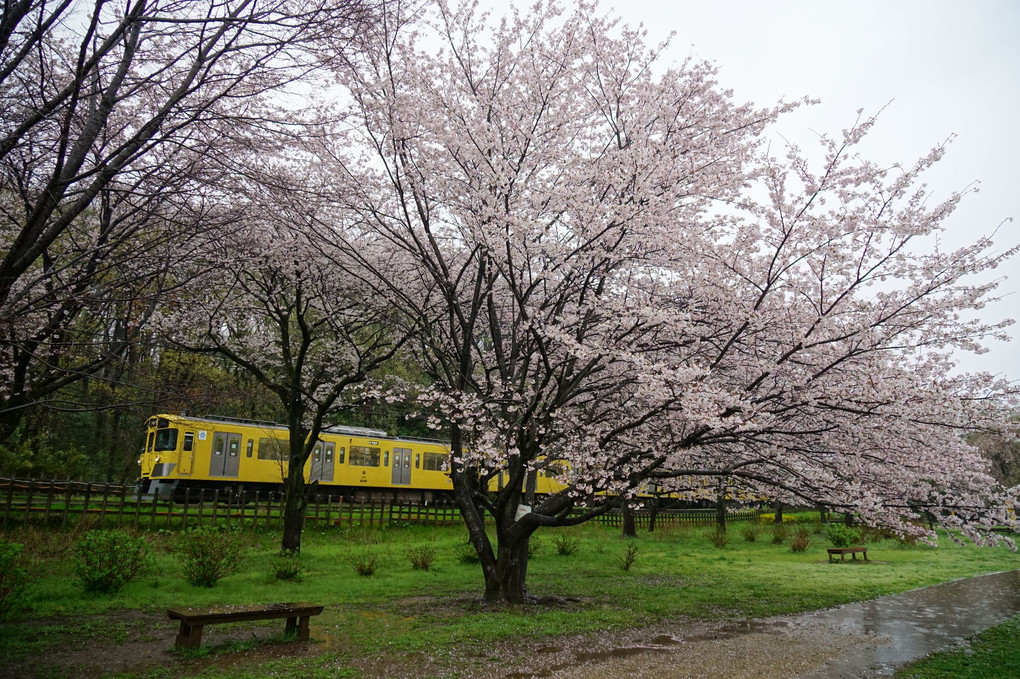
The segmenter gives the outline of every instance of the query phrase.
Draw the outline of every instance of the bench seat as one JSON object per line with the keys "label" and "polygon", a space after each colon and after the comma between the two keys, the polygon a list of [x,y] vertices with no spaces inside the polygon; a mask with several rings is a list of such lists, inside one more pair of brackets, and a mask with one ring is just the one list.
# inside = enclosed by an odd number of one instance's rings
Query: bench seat
{"label": "bench seat", "polygon": [[285,636],[290,637],[295,636],[300,641],[308,640],[309,633],[309,617],[323,612],[324,606],[305,603],[277,603],[264,604],[198,608],[192,607],[168,609],[167,613],[170,619],[180,621],[180,626],[176,641],[177,646],[185,648],[194,648],[200,645],[203,628],[207,625],[268,619],[286,618]]}
{"label": "bench seat", "polygon": [[851,554],[852,560],[856,560],[856,554],[861,552],[864,561],[868,561],[867,552],[867,547],[850,547],[846,548],[828,548],[827,551],[830,563],[834,560],[833,557],[838,554],[840,557],[840,561],[844,561],[846,554]]}

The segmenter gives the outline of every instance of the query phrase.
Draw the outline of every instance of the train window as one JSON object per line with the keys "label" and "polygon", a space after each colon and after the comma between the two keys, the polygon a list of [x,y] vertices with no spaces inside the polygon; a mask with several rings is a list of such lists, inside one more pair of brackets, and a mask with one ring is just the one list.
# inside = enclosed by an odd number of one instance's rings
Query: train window
{"label": "train window", "polygon": [[157,419],[155,418],[150,418],[147,423],[147,427],[150,428],[155,428],[157,423]]}
{"label": "train window", "polygon": [[447,458],[447,454],[426,452],[424,455],[424,464],[423,469],[429,471],[445,471],[448,467]]}
{"label": "train window", "polygon": [[184,435],[183,447],[183,451],[188,452],[193,451],[194,436],[194,432],[186,432]]}
{"label": "train window", "polygon": [[251,458],[253,455],[254,439],[248,439],[246,453],[246,457]]}
{"label": "train window", "polygon": [[421,456],[421,454],[416,454],[415,459],[415,467],[416,469],[420,468]]}
{"label": "train window", "polygon": [[148,439],[146,448],[147,452],[153,452],[154,445],[155,433],[151,431],[148,436]]}
{"label": "train window", "polygon": [[344,464],[345,462],[345,449],[344,447],[340,447],[338,451],[338,464]]}
{"label": "train window", "polygon": [[176,450],[177,446],[178,431],[175,427],[174,429],[161,429],[156,432],[154,451],[171,451]]}
{"label": "train window", "polygon": [[157,428],[164,428],[169,427],[169,421],[165,418],[159,418],[158,421]]}
{"label": "train window", "polygon": [[377,447],[357,446],[350,446],[350,464],[355,466],[380,467],[380,457],[381,449]]}
{"label": "train window", "polygon": [[389,451],[385,451],[387,452],[384,452],[384,457],[383,466],[389,466]]}
{"label": "train window", "polygon": [[259,439],[258,450],[258,459],[269,460],[279,460],[283,459],[283,448],[288,445],[288,440],[263,437]]}

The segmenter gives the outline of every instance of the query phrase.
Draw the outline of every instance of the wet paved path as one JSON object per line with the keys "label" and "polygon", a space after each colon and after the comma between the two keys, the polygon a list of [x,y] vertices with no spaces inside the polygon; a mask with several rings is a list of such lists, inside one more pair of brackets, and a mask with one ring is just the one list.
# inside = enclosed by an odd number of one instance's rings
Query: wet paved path
{"label": "wet paved path", "polygon": [[936,651],[951,647],[967,637],[987,629],[1020,612],[1020,570],[955,581],[800,616],[808,625],[814,622],[826,626],[840,625],[844,630],[871,635],[889,642],[871,649],[863,649],[831,663],[821,670],[804,676],[822,677],[886,676],[893,673],[896,667]]}
{"label": "wet paved path", "polygon": [[727,625],[684,627],[678,631],[660,627],[644,641],[596,640],[537,650],[544,660],[507,677],[608,678],[645,677],[659,679],[698,679],[704,677],[736,679],[868,679],[891,676],[903,663],[958,644],[964,639],[1020,613],[1020,570],[969,578],[825,610]]}

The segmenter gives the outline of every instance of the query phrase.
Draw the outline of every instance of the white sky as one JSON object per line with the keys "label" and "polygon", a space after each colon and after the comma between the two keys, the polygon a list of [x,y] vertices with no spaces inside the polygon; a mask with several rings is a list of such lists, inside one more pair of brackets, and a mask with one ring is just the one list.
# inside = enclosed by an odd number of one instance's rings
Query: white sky
{"label": "white sky", "polygon": [[[689,54],[718,64],[720,85],[734,90],[735,97],[762,105],[809,96],[822,103],[794,114],[780,125],[782,135],[806,149],[820,132],[835,135],[855,121],[859,108],[868,116],[886,107],[865,148],[867,157],[878,162],[908,164],[954,134],[947,156],[927,178],[937,200],[979,181],[980,192],[968,196],[949,222],[947,245],[961,245],[980,235],[989,235],[1009,217],[1018,221],[1002,224],[994,240],[1001,250],[1020,243],[1020,2],[1010,0],[601,0],[601,7],[611,9],[629,25],[645,24],[652,44],[675,32],[668,61],[680,61]],[[1020,352],[1017,341],[991,344],[988,354],[959,356],[962,369],[985,370],[1020,381]],[[1017,317],[1020,306],[1020,257],[998,272],[1010,276],[998,290],[1006,298],[983,312],[990,319]],[[510,0],[483,1],[498,17],[510,4]],[[1020,337],[1019,324],[1009,330]]]}

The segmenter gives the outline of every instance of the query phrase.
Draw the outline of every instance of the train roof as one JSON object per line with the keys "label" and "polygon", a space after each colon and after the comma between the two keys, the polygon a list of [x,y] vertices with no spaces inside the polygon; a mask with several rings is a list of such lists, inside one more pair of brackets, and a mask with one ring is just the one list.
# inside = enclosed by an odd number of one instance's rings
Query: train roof
{"label": "train roof", "polygon": [[[322,428],[323,433],[362,437],[369,438],[379,438],[396,441],[404,441],[448,445],[447,440],[412,437],[399,437],[391,436],[384,430],[365,427],[342,425],[329,425]],[[270,429],[288,430],[288,426],[275,422],[235,417],[211,415],[195,416],[184,413],[179,414],[159,414],[152,417],[183,419],[198,422],[206,422],[211,424],[225,423],[254,426]]]}

